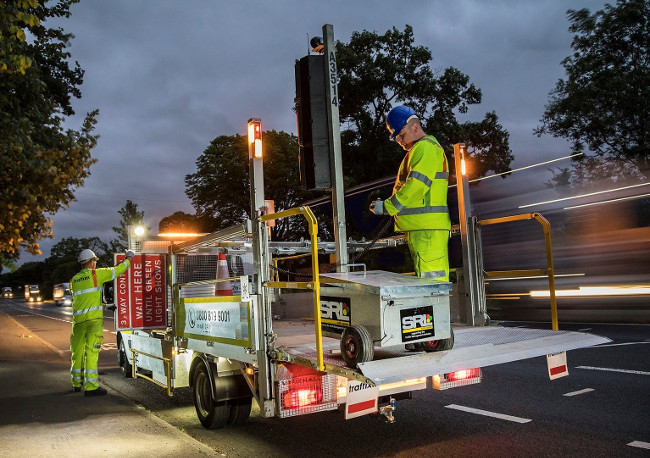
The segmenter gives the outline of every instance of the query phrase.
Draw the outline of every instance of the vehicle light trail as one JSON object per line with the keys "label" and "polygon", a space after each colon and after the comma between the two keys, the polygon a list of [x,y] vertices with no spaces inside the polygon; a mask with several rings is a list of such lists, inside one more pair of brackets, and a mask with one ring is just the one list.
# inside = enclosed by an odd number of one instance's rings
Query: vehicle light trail
{"label": "vehicle light trail", "polygon": [[529,204],[521,205],[517,208],[526,208],[534,206],[565,201],[597,195],[618,191],[636,188],[646,186],[650,186],[650,183],[641,183],[638,184],[627,186],[606,190],[588,193],[580,195],[568,197],[561,198],[547,201],[539,202]]}
{"label": "vehicle light trail", "polygon": [[[605,296],[641,296],[650,295],[650,285],[627,285],[623,286],[608,286],[586,287],[579,287],[578,289],[562,290],[556,290],[554,294],[558,297],[589,297],[596,296],[600,297]],[[529,292],[530,297],[549,297],[550,295],[549,290],[534,290]]]}

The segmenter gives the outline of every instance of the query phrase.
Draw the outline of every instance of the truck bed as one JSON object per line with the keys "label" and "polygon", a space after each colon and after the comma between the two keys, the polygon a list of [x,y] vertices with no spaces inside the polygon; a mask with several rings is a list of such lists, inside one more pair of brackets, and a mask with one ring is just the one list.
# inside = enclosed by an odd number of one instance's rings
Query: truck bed
{"label": "truck bed", "polygon": [[[541,356],[610,342],[608,338],[581,332],[515,328],[499,326],[473,327],[454,327],[455,343],[453,350],[429,353],[421,351],[407,351],[403,345],[391,347],[375,347],[374,360],[359,364],[359,369],[363,375],[378,384],[385,384],[414,378],[425,377],[478,367],[483,367]],[[274,321],[274,332],[278,335],[277,346],[283,346],[289,354],[315,361],[316,357],[315,335],[313,322],[299,321]],[[345,366],[340,352],[338,339],[323,337],[323,358],[325,364],[341,367]]]}

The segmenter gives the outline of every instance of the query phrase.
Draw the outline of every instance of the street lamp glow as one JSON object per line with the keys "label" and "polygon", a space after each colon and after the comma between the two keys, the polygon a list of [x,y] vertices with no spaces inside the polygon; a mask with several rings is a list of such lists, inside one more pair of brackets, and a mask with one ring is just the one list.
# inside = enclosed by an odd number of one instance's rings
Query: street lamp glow
{"label": "street lamp glow", "polygon": [[134,233],[136,236],[140,236],[144,235],[145,231],[144,227],[140,226],[138,226],[134,229]]}

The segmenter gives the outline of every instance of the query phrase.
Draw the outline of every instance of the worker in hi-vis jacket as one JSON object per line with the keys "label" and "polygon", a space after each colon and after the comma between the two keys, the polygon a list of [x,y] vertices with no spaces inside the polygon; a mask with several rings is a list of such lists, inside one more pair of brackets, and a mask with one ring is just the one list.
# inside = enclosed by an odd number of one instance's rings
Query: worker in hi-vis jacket
{"label": "worker in hi-vis jacket", "polygon": [[74,392],[80,392],[83,384],[85,396],[95,396],[104,395],[108,392],[98,384],[98,359],[103,337],[103,318],[102,287],[103,283],[110,281],[127,271],[135,254],[130,250],[126,252],[126,259],[114,267],[96,269],[98,258],[92,250],[84,249],[79,255],[78,260],[81,264],[82,270],[72,277],[70,282],[73,299],[73,324],[71,338],[71,380]]}
{"label": "worker in hi-vis jacket", "polygon": [[413,261],[416,275],[443,281],[449,281],[448,241],[451,224],[447,205],[448,165],[444,151],[437,140],[424,132],[419,119],[414,110],[405,106],[396,106],[387,114],[386,125],[390,133],[390,138],[398,143],[407,152],[400,166],[391,197],[385,201],[377,200],[370,205],[370,210],[377,215],[390,215],[394,217],[395,231],[404,232]]}

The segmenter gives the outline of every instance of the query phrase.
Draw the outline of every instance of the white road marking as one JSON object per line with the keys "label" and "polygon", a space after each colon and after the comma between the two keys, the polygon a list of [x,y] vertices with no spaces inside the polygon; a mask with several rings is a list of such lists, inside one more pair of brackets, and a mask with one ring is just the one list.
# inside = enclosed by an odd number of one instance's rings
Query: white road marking
{"label": "white road marking", "polygon": [[28,315],[16,315],[20,317],[24,316],[35,315],[43,317],[54,320],[61,321],[68,323],[72,323],[72,321],[59,318],[39,313],[31,311],[32,310],[26,310],[22,307],[14,305],[11,307],[15,310],[19,310],[28,313]]}
{"label": "white road marking", "polygon": [[627,444],[629,446],[650,450],[650,443],[646,442],[638,441],[634,441]]}
{"label": "white road marking", "polygon": [[26,336],[33,337],[38,340],[53,351],[62,358],[65,359],[65,355],[63,351],[60,350],[50,343],[41,338],[37,334],[32,332],[27,328],[16,320],[12,316],[4,314],[6,317],[14,322],[18,326],[24,330]]}
{"label": "white road marking", "polygon": [[483,410],[454,404],[451,404],[444,407],[448,408],[463,411],[476,414],[519,423],[526,423],[532,421],[531,419],[522,418],[509,415],[492,412]]}
{"label": "white road marking", "polygon": [[583,329],[578,329],[578,332],[585,332],[593,329],[591,328],[581,328]]}
{"label": "white road marking", "polygon": [[566,393],[563,396],[571,397],[574,396],[590,392],[595,391],[594,389],[590,388],[586,388],[584,389],[572,392]]}
{"label": "white road marking", "polygon": [[650,376],[650,372],[642,371],[631,370],[611,368],[603,368],[588,366],[576,366],[576,369],[596,370],[601,371],[617,372],[622,373]]}

